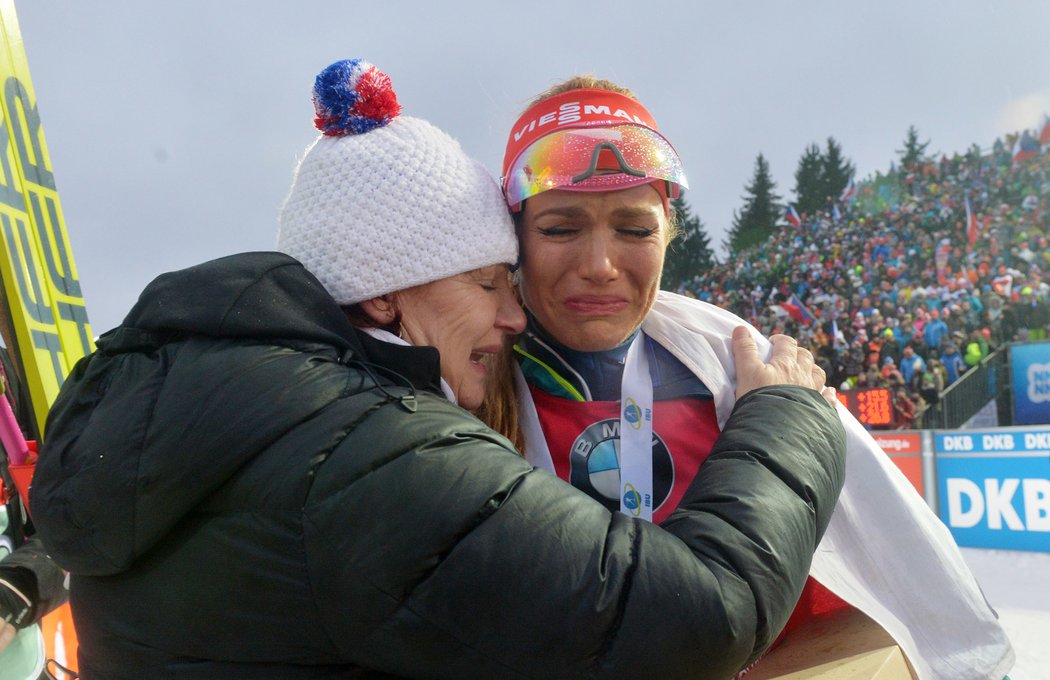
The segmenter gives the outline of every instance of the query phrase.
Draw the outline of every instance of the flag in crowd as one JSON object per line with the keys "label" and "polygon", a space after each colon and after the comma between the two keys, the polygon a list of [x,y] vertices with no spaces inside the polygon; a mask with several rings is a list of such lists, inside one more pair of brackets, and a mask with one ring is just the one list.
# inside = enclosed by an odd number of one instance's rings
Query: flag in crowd
{"label": "flag in crowd", "polygon": [[790,316],[797,321],[804,323],[809,323],[815,320],[815,316],[796,295],[792,294],[786,302],[780,303],[780,307]]}
{"label": "flag in crowd", "polygon": [[943,285],[946,281],[946,270],[951,249],[951,244],[949,238],[942,238],[938,243],[935,250],[935,265],[938,282]]}
{"label": "flag in crowd", "polygon": [[1009,274],[1005,274],[993,278],[991,284],[994,291],[1008,300],[1012,291],[1013,276]]}
{"label": "flag in crowd", "polygon": [[1035,157],[1040,152],[1040,144],[1039,140],[1035,138],[1026,130],[1020,136],[1015,144],[1013,151],[1013,155],[1014,161],[1019,162]]}
{"label": "flag in crowd", "polygon": [[856,197],[857,193],[854,176],[851,176],[847,184],[840,195],[840,201],[847,202]]}
{"label": "flag in crowd", "polygon": [[793,205],[789,205],[786,212],[785,211],[784,219],[790,224],[797,227],[801,225],[801,219],[795,209]]}
{"label": "flag in crowd", "polygon": [[1050,143],[1050,116],[1044,116],[1044,122],[1039,137],[1039,143],[1045,147]]}
{"label": "flag in crowd", "polygon": [[802,316],[802,321],[809,322],[815,321],[816,317],[801,300],[798,296],[793,294],[789,299],[789,302],[798,308]]}
{"label": "flag in crowd", "polygon": [[965,198],[966,219],[968,240],[970,246],[975,246],[978,236],[978,224],[976,216],[973,213],[971,204],[968,194]]}
{"label": "flag in crowd", "polygon": [[842,216],[837,203],[833,205],[832,214],[833,212],[833,218],[836,223],[841,222]]}
{"label": "flag in crowd", "polygon": [[836,319],[832,317],[831,325],[832,347],[837,349],[840,345],[844,347],[848,345],[844,333],[840,330]]}

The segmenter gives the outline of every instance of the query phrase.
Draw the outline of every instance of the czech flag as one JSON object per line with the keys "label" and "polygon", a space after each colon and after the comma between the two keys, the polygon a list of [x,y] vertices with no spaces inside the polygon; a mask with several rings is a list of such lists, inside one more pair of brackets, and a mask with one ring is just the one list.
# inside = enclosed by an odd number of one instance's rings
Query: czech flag
{"label": "czech flag", "polygon": [[838,327],[837,320],[833,318],[831,323],[832,345],[833,348],[837,348],[840,344],[844,346],[846,345],[845,337]]}
{"label": "czech flag", "polygon": [[790,316],[801,323],[811,323],[816,319],[813,314],[802,302],[797,295],[792,294],[787,302],[780,304],[780,307]]}
{"label": "czech flag", "polygon": [[855,198],[857,191],[854,178],[852,175],[840,196],[840,201],[844,203],[854,198]]}
{"label": "czech flag", "polygon": [[793,205],[789,205],[787,211],[785,212],[784,219],[790,224],[796,227],[801,226],[801,219],[795,209]]}
{"label": "czech flag", "polygon": [[1040,145],[1039,140],[1031,136],[1027,130],[1025,130],[1015,144],[1013,151],[1013,161],[1020,162],[1034,157],[1040,152]]}
{"label": "czech flag", "polygon": [[974,246],[978,237],[978,222],[976,217],[973,213],[969,197],[965,196],[965,201],[967,232],[968,240],[970,245]]}

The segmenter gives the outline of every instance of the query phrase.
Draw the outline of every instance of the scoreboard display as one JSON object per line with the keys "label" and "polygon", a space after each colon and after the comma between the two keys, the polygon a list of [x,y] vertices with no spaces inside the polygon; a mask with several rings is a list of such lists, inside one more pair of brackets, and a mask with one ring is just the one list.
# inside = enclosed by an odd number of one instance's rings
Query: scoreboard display
{"label": "scoreboard display", "polygon": [[864,425],[868,427],[882,427],[892,425],[893,418],[892,397],[891,391],[886,388],[873,388],[854,391],[837,392],[837,397],[850,412]]}

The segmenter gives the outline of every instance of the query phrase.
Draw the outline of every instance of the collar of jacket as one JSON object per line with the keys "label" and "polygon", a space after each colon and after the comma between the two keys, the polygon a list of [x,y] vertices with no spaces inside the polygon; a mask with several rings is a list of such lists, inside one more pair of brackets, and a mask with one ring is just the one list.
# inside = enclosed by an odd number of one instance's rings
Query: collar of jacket
{"label": "collar of jacket", "polygon": [[294,258],[278,252],[250,252],[228,256],[159,276],[147,286],[121,325],[99,338],[98,348],[106,353],[156,347],[175,337],[190,334],[222,338],[268,339],[279,342],[323,343],[337,349],[344,362],[353,360],[379,367],[389,381],[440,394],[440,356],[434,347],[402,347],[375,340],[355,329],[343,311],[319,281]]}
{"label": "collar of jacket", "polygon": [[434,393],[444,398],[440,385],[440,355],[436,348],[428,346],[399,345],[379,340],[358,329],[354,329],[355,335],[363,350],[362,357],[363,362],[380,366],[387,377],[399,376],[412,387]]}
{"label": "collar of jacket", "polygon": [[[620,399],[622,378],[627,351],[639,331],[635,331],[621,345],[605,351],[587,352],[573,350],[558,343],[547,335],[529,313],[529,325],[514,348],[518,363],[527,382],[555,396],[578,401],[616,401]],[[712,398],[712,393],[694,373],[671,352],[647,337],[646,342],[655,400],[661,401],[690,397],[706,400]]]}
{"label": "collar of jacket", "polygon": [[531,312],[527,312],[527,327],[514,348],[518,361],[530,383],[537,384],[550,394],[579,401],[600,400],[618,400],[622,373],[627,351],[639,331],[634,331],[625,341],[616,347],[603,351],[580,351],[569,348],[556,341],[540,326]]}

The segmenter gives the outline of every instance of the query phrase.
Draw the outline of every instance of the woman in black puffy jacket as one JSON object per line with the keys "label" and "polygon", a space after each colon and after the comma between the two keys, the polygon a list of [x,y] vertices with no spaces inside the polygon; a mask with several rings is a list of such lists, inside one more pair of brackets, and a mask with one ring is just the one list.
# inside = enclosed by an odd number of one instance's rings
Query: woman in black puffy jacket
{"label": "woman in black puffy jacket", "polygon": [[555,477],[528,465],[507,441],[462,409],[480,404],[492,354],[525,323],[505,273],[517,256],[515,235],[497,186],[448,136],[421,120],[400,116],[386,78],[367,63],[353,60],[326,68],[314,86],[318,125],[325,134],[305,154],[283,212],[278,253],[245,253],[163,275],[148,286],[121,326],[105,334],[67,379],[50,415],[31,500],[40,534],[53,558],[70,572],[83,678],[569,678],[602,677],[725,678],[760,654],[791,612],[843,481],[844,433],[833,408],[816,390],[812,364],[783,337],[765,365],[745,332],[734,337],[741,399],[673,518],[660,527],[611,512]]}

